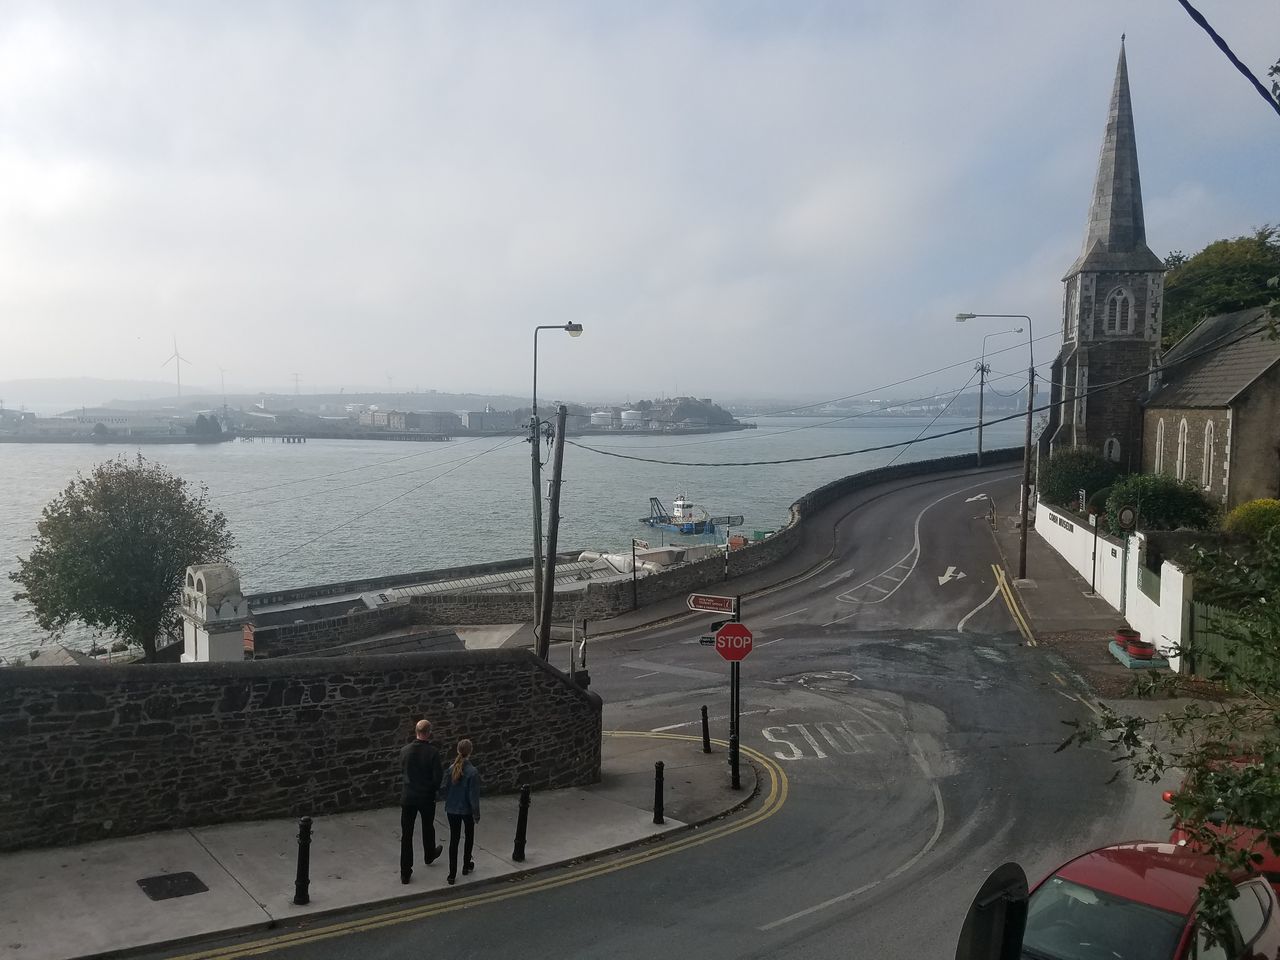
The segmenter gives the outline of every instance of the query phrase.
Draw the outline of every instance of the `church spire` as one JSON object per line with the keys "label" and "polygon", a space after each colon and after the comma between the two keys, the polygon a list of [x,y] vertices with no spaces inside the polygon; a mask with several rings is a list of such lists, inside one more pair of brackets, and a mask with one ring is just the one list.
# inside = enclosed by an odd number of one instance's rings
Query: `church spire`
{"label": "church spire", "polygon": [[1087,232],[1082,255],[1067,275],[1086,270],[1122,270],[1145,271],[1163,269],[1163,264],[1147,246],[1135,135],[1123,37],[1121,46],[1089,215]]}

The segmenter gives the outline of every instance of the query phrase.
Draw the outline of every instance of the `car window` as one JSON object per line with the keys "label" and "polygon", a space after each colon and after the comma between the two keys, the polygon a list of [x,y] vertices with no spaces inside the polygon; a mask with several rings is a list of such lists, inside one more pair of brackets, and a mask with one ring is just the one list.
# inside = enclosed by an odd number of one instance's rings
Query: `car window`
{"label": "car window", "polygon": [[1194,960],[1229,960],[1227,953],[1221,945],[1207,946],[1207,933],[1202,929],[1198,928],[1195,944],[1195,950],[1192,956]]}
{"label": "car window", "polygon": [[1257,882],[1248,882],[1238,886],[1239,895],[1230,904],[1231,913],[1239,929],[1243,942],[1248,945],[1256,938],[1263,928],[1270,905],[1270,899],[1259,889]]}
{"label": "car window", "polygon": [[1185,917],[1053,876],[1043,883],[1030,897],[1023,943],[1023,956],[1039,960],[1110,960],[1117,957],[1127,960],[1162,960],[1173,956],[1185,926]]}

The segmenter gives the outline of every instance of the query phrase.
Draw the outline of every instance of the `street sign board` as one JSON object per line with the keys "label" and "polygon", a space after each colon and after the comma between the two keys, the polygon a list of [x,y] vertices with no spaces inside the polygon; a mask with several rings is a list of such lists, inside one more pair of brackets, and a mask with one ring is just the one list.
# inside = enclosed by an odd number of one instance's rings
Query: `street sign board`
{"label": "street sign board", "polygon": [[713,595],[697,594],[688,595],[687,603],[690,610],[715,613],[734,614],[734,598]]}
{"label": "street sign board", "polygon": [[715,635],[702,635],[699,639],[700,644],[706,646],[714,646],[716,642],[716,638]]}
{"label": "street sign board", "polygon": [[743,623],[731,622],[723,626],[716,634],[715,648],[723,659],[731,662],[744,660],[752,650],[752,633]]}

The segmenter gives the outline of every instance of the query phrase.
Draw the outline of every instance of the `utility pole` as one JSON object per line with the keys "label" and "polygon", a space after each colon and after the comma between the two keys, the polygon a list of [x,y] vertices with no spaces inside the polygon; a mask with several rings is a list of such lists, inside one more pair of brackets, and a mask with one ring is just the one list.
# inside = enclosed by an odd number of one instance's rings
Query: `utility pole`
{"label": "utility pole", "polygon": [[530,428],[533,524],[533,571],[534,623],[540,625],[541,615],[543,568],[542,553],[542,519],[541,502],[543,494],[541,486],[541,431],[535,405],[530,421]]}
{"label": "utility pole", "polygon": [[293,372],[292,377],[295,387],[295,396],[299,395],[300,391],[299,386],[299,374]]}
{"label": "utility pole", "polygon": [[549,659],[549,650],[554,602],[555,572],[563,466],[563,457],[567,416],[567,405],[561,404],[558,408],[555,432],[549,520],[547,535],[547,553],[538,633],[536,639],[536,654],[544,660]]}
{"label": "utility pole", "polygon": [[1028,370],[1028,394],[1025,423],[1024,454],[1021,506],[1018,579],[1026,580],[1027,574],[1027,556],[1028,534],[1029,502],[1031,485],[1032,435],[1032,423],[1034,407],[1035,377],[1034,360]]}
{"label": "utility pole", "polygon": [[983,436],[984,406],[985,378],[990,371],[990,366],[983,361],[978,364],[976,368],[980,375],[980,385],[978,414],[976,466],[982,466]]}

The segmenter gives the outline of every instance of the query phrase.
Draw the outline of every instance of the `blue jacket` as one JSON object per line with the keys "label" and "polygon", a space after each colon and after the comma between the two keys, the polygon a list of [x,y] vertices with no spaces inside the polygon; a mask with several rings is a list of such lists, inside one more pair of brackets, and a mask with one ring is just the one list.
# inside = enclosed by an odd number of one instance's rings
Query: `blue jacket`
{"label": "blue jacket", "polygon": [[477,769],[469,761],[465,761],[461,779],[454,783],[452,776],[452,764],[445,764],[441,788],[445,796],[445,813],[464,816],[470,815],[478,820],[480,815],[479,800],[479,777]]}

